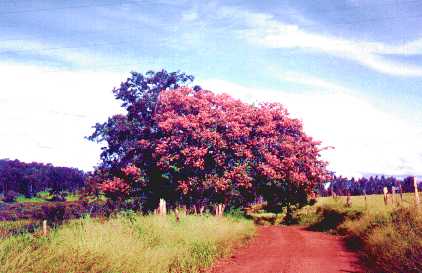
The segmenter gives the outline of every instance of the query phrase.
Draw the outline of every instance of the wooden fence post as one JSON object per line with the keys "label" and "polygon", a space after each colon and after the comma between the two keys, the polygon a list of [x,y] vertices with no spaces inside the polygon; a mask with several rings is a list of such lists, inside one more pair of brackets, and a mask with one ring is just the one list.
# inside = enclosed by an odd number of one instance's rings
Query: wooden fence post
{"label": "wooden fence post", "polygon": [[166,207],[166,201],[162,198],[160,198],[159,206],[158,211],[159,215],[161,216],[165,216],[167,214]]}
{"label": "wooden fence post", "polygon": [[48,231],[47,228],[47,220],[43,220],[43,235],[46,236],[47,236]]}
{"label": "wooden fence post", "polygon": [[388,203],[388,188],[386,187],[383,188],[384,198],[384,202],[386,206]]}
{"label": "wooden fence post", "polygon": [[367,208],[367,198],[366,189],[363,190],[364,195],[365,209]]}
{"label": "wooden fence post", "polygon": [[347,207],[351,207],[352,203],[351,198],[350,190],[348,190],[347,193],[346,201],[346,205]]}
{"label": "wooden fence post", "polygon": [[176,222],[179,222],[180,220],[179,212],[177,208],[177,206],[174,211],[175,212]]}
{"label": "wooden fence post", "polygon": [[396,190],[395,186],[392,186],[392,204],[396,204],[397,203],[398,205],[398,200],[395,199],[397,199],[396,196]]}
{"label": "wooden fence post", "polygon": [[401,182],[399,186],[400,194],[400,199],[402,202],[403,198],[403,189],[401,184]]}
{"label": "wooden fence post", "polygon": [[417,182],[416,177],[413,177],[413,181],[415,194],[415,202],[416,206],[419,206],[420,202],[419,194],[418,190],[418,186]]}

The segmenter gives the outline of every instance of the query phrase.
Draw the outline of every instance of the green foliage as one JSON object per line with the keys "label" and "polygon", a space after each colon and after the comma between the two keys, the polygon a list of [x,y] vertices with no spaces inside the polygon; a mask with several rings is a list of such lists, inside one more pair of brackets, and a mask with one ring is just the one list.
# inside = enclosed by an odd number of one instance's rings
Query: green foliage
{"label": "green foliage", "polygon": [[232,248],[252,236],[255,230],[253,223],[244,219],[234,219],[230,217],[188,216],[181,217],[180,221],[176,222],[174,214],[166,217],[154,216],[140,216],[130,211],[126,211],[114,218],[103,220],[87,218],[70,222],[52,231],[47,238],[39,238],[27,233],[22,235],[12,236],[0,241],[0,272],[198,272],[204,268],[211,265],[215,259],[228,254]]}

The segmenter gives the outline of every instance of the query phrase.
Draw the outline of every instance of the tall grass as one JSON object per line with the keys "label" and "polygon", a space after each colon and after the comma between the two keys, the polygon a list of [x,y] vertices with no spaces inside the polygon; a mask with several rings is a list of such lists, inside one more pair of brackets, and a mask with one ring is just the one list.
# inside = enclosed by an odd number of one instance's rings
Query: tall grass
{"label": "tall grass", "polygon": [[403,208],[403,207],[386,214],[379,213],[373,214],[368,213],[363,215],[360,219],[354,220],[346,220],[340,227],[349,239],[349,243],[359,248],[366,264],[376,272],[422,272],[422,212],[419,208],[413,207]]}
{"label": "tall grass", "polygon": [[89,218],[73,221],[51,232],[46,238],[25,234],[9,237],[0,242],[0,272],[161,272],[197,272],[202,268],[209,266],[217,258],[228,254],[233,247],[253,235],[255,229],[252,223],[243,219],[221,218],[209,216],[190,216],[182,217],[178,223],[173,216],[164,217],[154,216],[141,216],[130,214],[121,216],[105,221],[101,221]]}
{"label": "tall grass", "polygon": [[359,251],[363,260],[372,272],[406,272],[410,273],[422,272],[422,208],[415,207],[412,203],[412,194],[405,195],[404,201],[398,204],[385,206],[382,195],[368,196],[365,207],[364,197],[355,197],[351,207],[346,207],[343,199],[324,198],[319,200],[315,207],[307,207],[298,212],[296,216],[302,224],[307,224],[311,229],[335,232],[346,236],[349,246]]}
{"label": "tall grass", "polygon": [[39,222],[25,219],[21,220],[15,221],[0,221],[0,240],[13,235],[21,234],[29,232],[33,232],[38,229],[39,229],[40,225],[40,223]]}

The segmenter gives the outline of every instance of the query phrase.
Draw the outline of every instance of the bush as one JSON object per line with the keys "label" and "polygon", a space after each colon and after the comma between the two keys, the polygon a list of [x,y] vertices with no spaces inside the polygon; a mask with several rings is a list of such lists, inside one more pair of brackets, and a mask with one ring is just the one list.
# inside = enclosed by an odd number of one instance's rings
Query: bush
{"label": "bush", "polygon": [[3,200],[5,202],[9,203],[16,202],[16,200],[19,195],[17,192],[10,190],[11,191],[6,191],[8,192],[4,195]]}

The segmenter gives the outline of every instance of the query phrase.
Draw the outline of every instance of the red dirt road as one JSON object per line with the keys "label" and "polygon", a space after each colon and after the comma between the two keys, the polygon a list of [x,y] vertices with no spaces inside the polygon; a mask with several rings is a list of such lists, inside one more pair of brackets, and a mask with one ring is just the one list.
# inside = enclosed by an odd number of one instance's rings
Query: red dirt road
{"label": "red dirt road", "polygon": [[272,226],[270,227],[259,227],[257,236],[245,247],[236,250],[230,258],[219,261],[211,270],[212,273],[317,273],[352,272],[364,272],[360,266],[356,254],[346,250],[340,237],[330,235],[318,232],[308,231],[300,227],[290,227]]}

